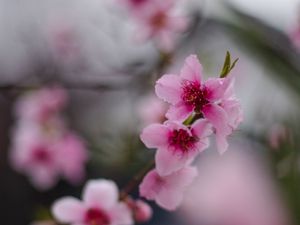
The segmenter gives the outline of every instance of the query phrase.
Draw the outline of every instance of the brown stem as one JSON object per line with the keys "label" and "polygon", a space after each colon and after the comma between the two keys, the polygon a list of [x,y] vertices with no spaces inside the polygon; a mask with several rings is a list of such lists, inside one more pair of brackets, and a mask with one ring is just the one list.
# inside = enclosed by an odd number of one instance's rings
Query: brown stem
{"label": "brown stem", "polygon": [[154,167],[156,161],[152,160],[142,168],[127,184],[122,190],[120,194],[120,198],[121,200],[125,200],[130,192],[139,184],[147,173]]}

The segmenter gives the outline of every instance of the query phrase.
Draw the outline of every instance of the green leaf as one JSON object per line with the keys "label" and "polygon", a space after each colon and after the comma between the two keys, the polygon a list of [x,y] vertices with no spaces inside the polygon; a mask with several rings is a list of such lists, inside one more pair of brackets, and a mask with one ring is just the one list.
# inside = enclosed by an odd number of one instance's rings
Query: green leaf
{"label": "green leaf", "polygon": [[238,58],[234,60],[234,61],[231,65],[231,56],[229,50],[228,52],[227,50],[226,55],[224,63],[222,70],[220,74],[220,78],[225,78],[235,66],[238,60]]}

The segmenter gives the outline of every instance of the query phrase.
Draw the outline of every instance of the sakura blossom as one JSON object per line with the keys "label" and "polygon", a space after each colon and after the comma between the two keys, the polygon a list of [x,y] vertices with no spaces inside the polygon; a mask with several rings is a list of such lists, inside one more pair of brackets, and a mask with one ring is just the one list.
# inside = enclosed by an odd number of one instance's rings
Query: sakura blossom
{"label": "sakura blossom", "polygon": [[78,184],[85,176],[85,171],[84,166],[88,158],[88,153],[84,141],[72,131],[69,130],[59,112],[65,104],[66,95],[63,89],[59,88],[46,88],[40,90],[34,91],[21,97],[16,104],[16,114],[17,120],[12,135],[12,144],[10,154],[11,164],[15,170],[27,176],[35,187],[40,190],[46,190],[51,188],[57,183],[60,178],[64,178],[73,184]]}
{"label": "sakura blossom", "polygon": [[198,120],[189,128],[182,124],[178,122],[172,121],[167,121],[163,124],[154,124],[150,125],[143,130],[140,136],[145,145],[149,148],[157,148],[157,151],[155,157],[156,168],[158,173],[163,176],[169,175],[174,172],[179,170],[188,165],[192,163],[196,156],[201,152],[208,147],[209,143],[208,137],[212,132],[211,126],[209,122],[204,119]]}
{"label": "sakura blossom", "polygon": [[158,205],[167,210],[175,210],[179,206],[182,201],[184,193],[189,186],[190,186],[197,175],[197,170],[193,167],[185,167],[167,176],[160,176],[156,169],[149,172],[144,178],[142,182],[139,187],[141,196],[149,200],[154,200]]}
{"label": "sakura blossom", "polygon": [[84,225],[130,225],[134,224],[131,212],[127,205],[125,203],[118,200],[119,196],[118,188],[116,184],[112,181],[104,179],[97,179],[88,181],[84,188],[82,196],[82,200],[77,199],[73,197],[64,197],[55,201],[52,207],[52,212],[56,220],[61,223],[67,223],[73,225],[81,224]]}
{"label": "sakura blossom", "polygon": [[[131,1],[135,10],[133,16],[133,18],[136,22],[138,26],[138,33],[137,38],[143,40],[150,39],[154,39],[159,47],[163,50],[168,52],[174,49],[175,44],[174,41],[175,41],[174,36],[179,33],[183,32],[187,28],[188,22],[186,17],[176,12],[176,1],[170,0],[161,1],[157,0],[145,1]],[[147,7],[141,7],[144,3]]]}
{"label": "sakura blossom", "polygon": [[163,75],[156,83],[155,90],[158,97],[171,104],[166,116],[169,120],[174,120],[183,121],[193,114],[199,115],[209,120],[215,129],[216,133],[217,146],[220,153],[224,153],[228,146],[226,138],[236,128],[242,120],[242,114],[239,101],[235,98],[233,88],[234,79],[232,77],[228,76],[224,78],[211,78],[204,82],[203,80],[202,67],[196,55],[190,55],[185,61],[185,63],[179,75],[169,74]]}

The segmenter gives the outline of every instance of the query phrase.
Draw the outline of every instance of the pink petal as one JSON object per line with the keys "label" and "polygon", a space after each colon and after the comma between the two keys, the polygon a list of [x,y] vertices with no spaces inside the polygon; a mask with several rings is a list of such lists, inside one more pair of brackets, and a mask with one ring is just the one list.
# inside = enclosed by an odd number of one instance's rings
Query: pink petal
{"label": "pink petal", "polygon": [[192,160],[195,156],[195,154],[191,155],[179,155],[172,151],[172,150],[166,148],[162,148],[157,150],[155,157],[156,167],[157,171],[160,176],[165,176],[170,174],[180,169],[186,165],[192,162]]}
{"label": "pink petal", "polygon": [[187,166],[189,167],[185,167],[173,174],[169,176],[168,175],[167,182],[168,186],[180,189],[188,187],[194,180],[197,177],[198,173],[198,172],[196,168],[191,166]]}
{"label": "pink petal", "polygon": [[175,106],[171,105],[165,116],[170,120],[184,121],[184,120],[188,118],[188,116],[192,113],[193,109],[192,107],[189,107],[183,104]]}
{"label": "pink petal", "polygon": [[143,143],[149,148],[155,148],[167,145],[168,139],[169,130],[166,126],[159,124],[152,124],[143,129],[142,133],[141,133],[140,137]]}
{"label": "pink petal", "polygon": [[197,150],[193,150],[198,153],[203,151],[209,147],[209,139],[207,138],[204,138],[200,139],[197,143],[196,141],[195,148]]}
{"label": "pink petal", "polygon": [[156,199],[156,203],[163,208],[167,210],[172,211],[176,209],[180,204],[182,202],[183,196],[183,194],[184,193],[173,190],[163,189],[159,194]]}
{"label": "pink petal", "polygon": [[118,188],[114,182],[108,180],[102,179],[97,179],[99,180],[94,180],[88,181],[88,182],[84,188],[83,193],[83,200],[85,205],[89,207],[99,207],[105,209],[110,209],[113,205],[117,203],[119,196],[118,192]]}
{"label": "pink petal", "polygon": [[181,98],[181,80],[179,76],[175,75],[164,75],[158,80],[157,81],[155,87],[155,91],[157,96],[165,101],[166,101],[172,104],[175,104],[179,102]]}
{"label": "pink petal", "polygon": [[228,86],[227,85],[228,82],[225,82],[224,84],[224,78],[209,78],[205,83],[205,87],[206,93],[205,97],[210,101],[214,101],[218,100],[222,98],[224,94],[227,89]]}
{"label": "pink petal", "polygon": [[167,22],[168,24],[168,28],[173,31],[181,32],[186,30],[188,27],[188,21],[186,17],[178,16],[173,16],[172,18],[171,16]]}
{"label": "pink petal", "polygon": [[111,210],[110,216],[111,220],[111,224],[114,225],[133,225],[134,223],[132,216],[132,214],[130,210],[126,204],[124,203],[118,203],[118,204],[114,206]]}
{"label": "pink petal", "polygon": [[57,183],[58,179],[58,173],[56,169],[57,168],[53,168],[45,166],[34,166],[31,168],[27,168],[28,171],[30,171],[30,179],[33,184],[37,189],[41,190],[45,190],[49,189],[55,185]]}
{"label": "pink petal", "polygon": [[183,195],[187,187],[190,186],[198,174],[197,169],[194,167],[186,167],[166,177],[165,178],[165,183],[166,181],[165,187],[159,194],[156,199],[158,204],[164,208],[168,210],[175,210],[180,204],[183,198]]}
{"label": "pink petal", "polygon": [[204,119],[200,119],[195,122],[194,123],[191,128],[192,133],[199,138],[207,137],[212,134],[212,127],[208,120]]}
{"label": "pink petal", "polygon": [[221,154],[225,153],[228,147],[228,143],[226,137],[228,136],[224,135],[221,135],[217,133],[216,136],[216,141],[218,152]]}
{"label": "pink petal", "polygon": [[228,144],[226,140],[226,136],[228,136],[232,131],[232,130],[228,125],[228,118],[226,112],[220,106],[212,104],[211,104],[204,106],[203,111],[204,116],[209,120],[216,129],[216,134],[217,146],[220,153],[221,153],[225,152],[228,146]]}
{"label": "pink petal", "polygon": [[202,75],[202,66],[199,61],[196,55],[190,55],[187,59],[186,57],[185,63],[182,69],[180,74],[181,78],[191,81],[198,81],[201,85]]}
{"label": "pink petal", "polygon": [[228,125],[228,118],[226,113],[223,108],[215,104],[208,104],[204,106],[202,111],[205,117],[206,118],[210,121],[215,128],[217,133],[227,135],[231,133],[231,130],[229,126]]}
{"label": "pink petal", "polygon": [[157,194],[161,189],[163,186],[163,182],[157,172],[156,169],[153,169],[145,175],[145,176],[139,187],[140,196],[141,196],[149,200],[154,200],[154,199]]}
{"label": "pink petal", "polygon": [[78,199],[71,197],[64,197],[54,202],[53,206],[52,207],[52,212],[54,216],[59,222],[64,223],[74,223],[83,221],[85,210],[82,204]]}
{"label": "pink petal", "polygon": [[228,116],[228,123],[231,127],[232,129],[236,129],[238,125],[242,122],[243,118],[243,116],[240,103],[237,99],[229,99],[231,100],[226,100],[222,101],[221,106],[226,112]]}

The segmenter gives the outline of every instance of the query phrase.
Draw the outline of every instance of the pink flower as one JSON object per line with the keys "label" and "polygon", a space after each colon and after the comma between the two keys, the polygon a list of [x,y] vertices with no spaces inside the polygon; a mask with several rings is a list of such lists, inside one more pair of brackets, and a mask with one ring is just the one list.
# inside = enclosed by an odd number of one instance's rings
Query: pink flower
{"label": "pink flower", "polygon": [[160,206],[168,210],[175,210],[180,204],[183,198],[183,194],[189,185],[190,186],[193,181],[197,175],[197,170],[192,167],[186,167],[179,170],[169,175],[163,177],[159,175],[155,169],[151,171],[146,175],[144,179],[140,185],[140,195],[144,197],[149,200],[153,200]]}
{"label": "pink flower", "polygon": [[102,179],[92,180],[87,183],[83,191],[82,201],[79,200],[73,197],[64,197],[58,200],[53,204],[52,208],[52,212],[55,218],[61,223],[67,223],[73,225],[129,225],[133,224],[132,216],[130,211],[126,204],[118,201],[119,196],[118,189],[116,185],[113,181]]}
{"label": "pink flower", "polygon": [[233,80],[231,77],[221,78],[212,78],[203,83],[202,74],[202,67],[196,55],[192,55],[187,58],[179,76],[166,74],[157,81],[155,88],[157,96],[171,104],[171,106],[166,115],[167,119],[183,121],[184,120],[193,113],[201,114],[210,121],[216,130],[217,144],[219,150],[222,154],[226,150],[228,145],[226,139],[226,138],[237,126],[241,121],[242,118],[239,101],[235,99],[233,92]]}
{"label": "pink flower", "polygon": [[31,123],[26,123],[19,125],[16,130],[12,141],[13,145],[10,155],[12,166],[18,171],[27,175],[35,187],[41,190],[45,190],[54,186],[60,177],[63,177],[71,182],[75,184],[82,180],[85,174],[84,170],[84,166],[88,158],[87,151],[83,142],[80,138],[73,134],[66,134],[53,131],[49,133],[45,132],[42,128]]}
{"label": "pink flower", "polygon": [[152,216],[153,212],[151,207],[145,202],[139,199],[138,200],[134,200],[127,196],[126,203],[128,206],[132,211],[134,219],[137,223],[143,223],[149,221]]}
{"label": "pink flower", "polygon": [[55,147],[58,153],[57,163],[59,164],[60,173],[69,181],[75,184],[79,183],[85,176],[85,170],[84,166],[88,158],[87,150],[82,139],[78,136],[72,133],[69,133],[59,140]]}
{"label": "pink flower", "polygon": [[31,92],[19,98],[19,99],[16,105],[16,114],[18,118],[23,118],[29,120],[35,120],[39,122],[43,122],[47,120],[53,116],[65,106],[66,99],[67,97],[65,92],[62,88],[56,87],[51,87],[47,88],[44,88],[37,91]]}
{"label": "pink flower", "polygon": [[166,51],[171,51],[174,47],[174,35],[181,32],[185,30],[187,26],[187,21],[185,17],[178,15],[174,13],[175,5],[175,1],[171,0],[163,0],[165,1],[157,0],[151,0],[143,9],[135,13],[136,21],[140,24],[138,34],[137,36],[141,39],[146,39],[155,38],[160,48]]}
{"label": "pink flower", "polygon": [[172,121],[167,121],[163,124],[153,124],[145,128],[141,134],[140,138],[148,148],[157,148],[155,159],[157,172],[161,175],[164,176],[168,175],[190,164],[198,154],[206,148],[207,148],[209,143],[207,137],[212,133],[211,127],[207,120],[203,119],[198,120],[189,128],[185,126],[180,123]]}
{"label": "pink flower", "polygon": [[16,170],[29,176],[31,181],[36,188],[43,190],[47,189],[53,186],[57,181],[59,172],[57,160],[57,154],[56,150],[53,146],[52,140],[45,136],[42,136],[36,128],[30,126],[30,123],[28,126],[20,129],[15,135],[13,142],[13,148],[10,155],[11,159],[12,165]]}

